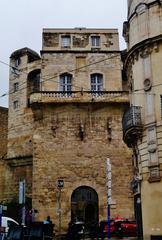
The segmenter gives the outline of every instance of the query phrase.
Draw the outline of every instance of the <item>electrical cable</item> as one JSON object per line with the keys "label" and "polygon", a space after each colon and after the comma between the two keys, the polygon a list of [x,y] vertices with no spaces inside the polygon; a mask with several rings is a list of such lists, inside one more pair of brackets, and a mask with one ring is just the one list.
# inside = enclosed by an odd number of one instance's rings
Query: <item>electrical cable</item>
{"label": "electrical cable", "polygon": [[[117,55],[114,55],[110,57],[105,58],[98,61],[93,62],[89,64],[87,64],[81,67],[69,70],[68,73],[71,73],[75,71],[80,71],[80,70],[96,64],[103,62],[116,57],[119,57],[119,54],[115,54]],[[48,81],[50,81],[54,82],[59,83],[59,81],[52,80],[59,77],[62,73],[58,73],[53,76],[49,78],[41,78],[41,83]],[[0,63],[4,64],[10,67],[10,68],[14,68],[16,70],[21,74],[21,73],[25,73],[26,75],[30,74],[28,72],[20,71],[21,70],[17,68],[0,60]],[[0,98],[11,94],[15,93],[15,91],[11,92],[8,92],[1,95]],[[71,85],[74,87],[81,89],[81,86],[75,85]],[[16,92],[26,89],[28,87],[23,87],[25,88],[20,89],[17,91]],[[19,85],[19,87],[20,87],[25,84],[26,84],[26,82]],[[88,91],[90,90],[89,88]]]}

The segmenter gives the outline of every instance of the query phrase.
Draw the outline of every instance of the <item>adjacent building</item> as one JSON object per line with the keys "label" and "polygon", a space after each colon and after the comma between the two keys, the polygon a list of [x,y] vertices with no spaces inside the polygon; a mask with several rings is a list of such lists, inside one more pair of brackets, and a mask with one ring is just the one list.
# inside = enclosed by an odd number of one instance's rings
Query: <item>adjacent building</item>
{"label": "adjacent building", "polygon": [[[162,221],[162,211],[161,207],[162,199],[162,184],[161,180],[162,174],[162,94],[162,83],[161,79],[162,71],[161,65],[162,57],[162,1],[144,0],[146,1],[134,0],[128,0],[128,21],[124,23],[124,36],[127,43],[127,54],[125,62],[125,69],[127,73],[128,82],[130,93],[130,107],[123,117],[123,137],[126,144],[133,149],[134,155],[134,165],[135,169],[134,173],[134,177],[132,181],[132,189],[134,190],[135,208],[139,226],[143,225],[143,235],[145,240],[152,239],[161,239],[162,233],[162,229],[161,225]],[[142,234],[142,228],[140,227],[139,235]]]}
{"label": "adjacent building", "polygon": [[32,199],[32,207],[38,210],[36,220],[42,220],[50,215],[58,230],[66,229],[69,222],[75,219],[82,219],[88,223],[107,218],[106,158],[110,158],[112,166],[112,198],[111,211],[112,217],[119,216],[134,218],[133,197],[130,188],[130,182],[132,178],[132,151],[123,143],[122,122],[122,115],[129,105],[127,82],[122,73],[121,53],[119,47],[118,33],[116,29],[96,29],[76,28],[74,29],[43,29],[41,55],[28,48],[19,49],[11,54],[10,63],[12,67],[10,72],[9,87],[10,92],[9,99],[8,132],[8,139],[7,154],[4,160],[8,168],[10,181],[5,188],[5,199],[18,196],[19,181],[26,180],[26,197]]}

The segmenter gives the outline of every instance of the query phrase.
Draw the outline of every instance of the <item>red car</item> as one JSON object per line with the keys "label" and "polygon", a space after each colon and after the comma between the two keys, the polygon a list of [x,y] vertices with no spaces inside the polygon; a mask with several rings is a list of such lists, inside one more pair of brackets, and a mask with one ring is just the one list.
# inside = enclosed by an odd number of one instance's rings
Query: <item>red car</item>
{"label": "red car", "polygon": [[[116,235],[117,236],[136,236],[137,234],[137,226],[135,221],[129,220],[125,218],[114,218],[116,219],[111,219],[110,224],[110,234],[114,236]],[[101,221],[100,224],[100,235],[103,236],[107,236],[108,232],[108,226],[107,221]]]}
{"label": "red car", "polygon": [[[99,227],[99,234],[102,240],[102,236],[103,238],[107,236],[108,232],[108,224],[107,220],[104,220],[100,222]],[[110,222],[110,234],[113,235],[115,231],[114,219],[113,221],[113,218]]]}
{"label": "red car", "polygon": [[121,232],[123,236],[136,236],[137,234],[137,225],[135,221],[125,220],[122,222],[121,223]]}

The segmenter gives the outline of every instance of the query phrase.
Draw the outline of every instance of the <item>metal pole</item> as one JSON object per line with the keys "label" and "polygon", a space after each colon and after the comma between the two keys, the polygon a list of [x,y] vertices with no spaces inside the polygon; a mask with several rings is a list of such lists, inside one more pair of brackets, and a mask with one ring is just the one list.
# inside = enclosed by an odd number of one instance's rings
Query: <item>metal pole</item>
{"label": "metal pole", "polygon": [[26,213],[25,204],[25,189],[26,185],[25,187],[26,184],[24,179],[23,182],[23,202],[22,215],[22,225],[25,226],[25,217]]}
{"label": "metal pole", "polygon": [[61,188],[59,188],[59,235],[61,235]]}
{"label": "metal pole", "polygon": [[108,204],[108,240],[110,239],[110,204]]}
{"label": "metal pole", "polygon": [[111,217],[110,213],[111,199],[111,183],[112,179],[111,174],[111,165],[110,160],[108,157],[106,164],[106,168],[107,172],[106,170],[107,178],[107,191],[108,189],[107,196],[107,212],[108,228],[108,240],[110,240],[110,215]]}

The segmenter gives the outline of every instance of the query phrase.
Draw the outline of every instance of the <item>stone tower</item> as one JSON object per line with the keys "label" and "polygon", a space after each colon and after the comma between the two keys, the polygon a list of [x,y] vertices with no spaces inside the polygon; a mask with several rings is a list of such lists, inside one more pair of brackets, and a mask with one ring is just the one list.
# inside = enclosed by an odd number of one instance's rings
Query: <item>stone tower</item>
{"label": "stone tower", "polygon": [[29,97],[31,92],[39,90],[40,82],[39,83],[40,75],[40,56],[35,52],[28,48],[22,48],[12,53],[10,57],[10,66],[11,64],[9,79],[9,100],[8,123],[8,137],[7,152],[7,156],[5,160],[9,167],[8,169],[9,173],[5,175],[7,179],[6,186],[6,199],[10,199],[18,195],[19,181],[25,179],[27,187],[26,192],[31,199],[32,177],[33,155],[33,145],[32,141],[33,127],[33,113],[30,107],[29,102]]}
{"label": "stone tower", "polygon": [[[41,57],[31,49],[25,48],[15,51],[11,56],[10,88],[8,151],[6,161],[9,167],[10,173],[8,180],[8,196],[18,196],[18,181],[25,178],[27,190],[26,195],[32,199],[32,206],[39,211],[35,217],[40,221],[50,215],[58,230],[66,229],[69,221],[73,221],[77,218],[87,223],[107,218],[106,158],[110,157],[112,165],[112,201],[111,210],[112,216],[133,217],[133,199],[129,186],[132,175],[131,151],[127,147],[122,140],[122,115],[129,104],[128,93],[125,79],[122,79],[121,58],[121,53],[119,49],[118,34],[117,29],[95,29],[78,28],[74,29],[44,29],[43,32]],[[64,182],[64,187],[60,190],[58,186],[59,182]]]}
{"label": "stone tower", "polygon": [[[162,221],[162,211],[160,207],[162,200],[162,184],[161,180],[162,174],[162,121],[162,82],[161,78],[162,72],[161,64],[162,58],[162,1],[144,0],[128,0],[128,21],[123,24],[123,34],[127,43],[127,54],[125,62],[125,68],[128,80],[130,93],[130,107],[123,117],[123,134],[124,140],[129,147],[133,148],[134,152],[134,157],[135,175],[132,181],[132,187],[134,191],[134,194],[136,210],[139,226],[143,223],[143,233],[144,239],[150,239],[151,235],[156,237],[160,235],[162,236],[162,229],[160,225]],[[139,210],[139,209],[140,203],[142,207],[142,215]],[[139,234],[142,234],[142,228],[141,231]]]}

